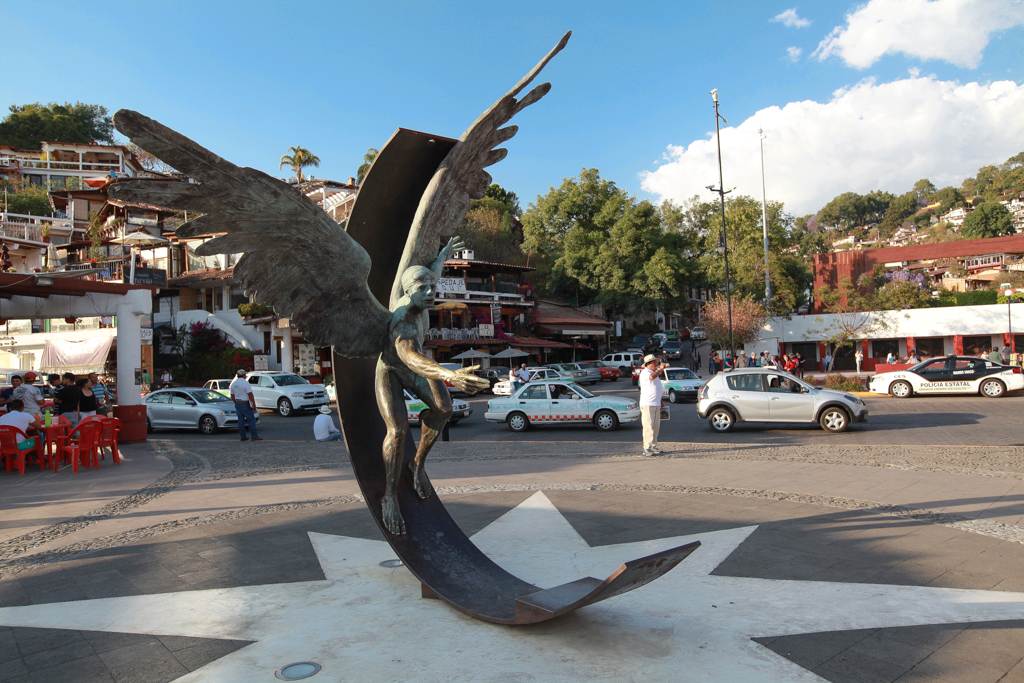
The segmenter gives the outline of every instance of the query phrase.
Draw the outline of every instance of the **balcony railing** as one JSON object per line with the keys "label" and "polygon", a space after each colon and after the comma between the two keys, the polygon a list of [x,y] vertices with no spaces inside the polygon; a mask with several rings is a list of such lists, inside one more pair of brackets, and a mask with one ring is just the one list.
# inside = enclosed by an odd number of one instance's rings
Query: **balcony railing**
{"label": "balcony railing", "polygon": [[29,160],[21,159],[17,160],[22,168],[53,170],[65,170],[94,171],[103,172],[111,170],[120,171],[122,168],[122,163],[89,162],[46,160]]}
{"label": "balcony railing", "polygon": [[527,301],[523,295],[500,292],[492,292],[474,291],[470,290],[465,292],[438,292],[436,296],[437,300],[442,301],[452,301],[477,302],[481,303],[490,302],[512,302],[532,306],[533,302]]}

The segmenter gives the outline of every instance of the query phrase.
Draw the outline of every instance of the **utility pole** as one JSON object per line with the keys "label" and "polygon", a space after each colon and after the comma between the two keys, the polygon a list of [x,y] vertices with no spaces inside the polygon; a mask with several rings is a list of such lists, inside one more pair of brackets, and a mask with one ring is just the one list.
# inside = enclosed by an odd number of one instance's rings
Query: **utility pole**
{"label": "utility pole", "polygon": [[765,278],[765,302],[766,306],[770,305],[771,295],[771,286],[769,274],[769,252],[768,229],[767,204],[765,184],[764,157],[764,143],[765,136],[762,129],[758,129],[761,155],[762,185],[763,199],[762,203],[763,223],[764,256]]}
{"label": "utility pole", "polygon": [[707,186],[711,190],[717,192],[720,196],[722,226],[718,250],[724,255],[724,260],[726,283],[727,305],[730,349],[731,358],[735,368],[736,358],[731,309],[731,286],[728,259],[728,250],[725,213],[725,195],[732,190],[724,190],[719,119],[727,123],[727,119],[719,113],[719,105],[717,88],[709,92],[713,99],[715,111],[716,133],[720,179],[719,187],[715,190],[714,186]]}

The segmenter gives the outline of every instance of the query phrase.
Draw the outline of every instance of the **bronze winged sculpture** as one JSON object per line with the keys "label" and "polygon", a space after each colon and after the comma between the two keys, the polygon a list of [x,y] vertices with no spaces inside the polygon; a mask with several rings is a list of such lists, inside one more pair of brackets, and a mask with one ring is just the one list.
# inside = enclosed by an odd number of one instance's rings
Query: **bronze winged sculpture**
{"label": "bronze winged sculpture", "polygon": [[[402,389],[409,389],[428,405],[417,454],[409,466],[418,497],[428,499],[433,493],[423,462],[452,412],[445,381],[470,394],[490,386],[468,368],[450,372],[423,354],[422,344],[428,324],[427,310],[433,306],[434,287],[446,259],[463,244],[453,237],[437,254],[439,242],[462,222],[472,199],[482,198],[492,178],[484,169],[504,158],[508,150],[496,147],[516,135],[517,126],[504,126],[516,113],[541,99],[552,87],[547,82],[516,98],[570,39],[568,32],[543,60],[470,126],[443,160],[420,199],[391,291],[388,311],[366,286],[371,263],[366,251],[312,200],[283,182],[255,169],[238,167],[161,124],[138,113],[122,109],[114,115],[114,125],[132,141],[196,181],[192,184],[137,181],[121,182],[110,189],[113,196],[122,200],[152,204],[204,214],[177,229],[179,238],[221,234],[197,248],[199,256],[245,252],[234,269],[234,278],[259,301],[272,305],[280,315],[289,317],[308,341],[319,346],[332,346],[336,355],[353,358],[378,357],[374,388],[379,409],[388,427],[383,450],[388,482],[381,504],[384,524],[393,535],[406,533],[395,491],[401,474],[402,452],[408,422]],[[292,258],[281,258],[286,248]]]}

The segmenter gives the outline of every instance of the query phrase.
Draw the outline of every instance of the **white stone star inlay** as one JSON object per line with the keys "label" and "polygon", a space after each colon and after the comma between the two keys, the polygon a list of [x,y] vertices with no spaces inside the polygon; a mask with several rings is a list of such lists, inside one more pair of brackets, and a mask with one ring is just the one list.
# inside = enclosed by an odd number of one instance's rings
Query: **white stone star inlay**
{"label": "white stone star inlay", "polygon": [[599,678],[626,681],[697,680],[730,682],[819,681],[823,679],[755,642],[751,638],[838,630],[1018,619],[1024,618],[1024,593],[903,586],[723,577],[710,575],[757,527],[749,527],[634,543],[590,547],[540,491],[475,535],[472,540],[495,561],[521,578],[546,588],[587,576],[603,578],[627,561],[700,539],[702,546],[671,572],[647,586],[554,620],[531,626],[502,626],[476,620],[437,600],[421,599],[419,583],[407,570],[382,568],[379,563],[395,556],[386,542],[309,533],[326,580],[0,608],[0,625],[249,640],[256,641],[181,678],[178,682],[275,680],[272,672],[291,662],[315,661],[324,667],[311,681],[575,681]]}

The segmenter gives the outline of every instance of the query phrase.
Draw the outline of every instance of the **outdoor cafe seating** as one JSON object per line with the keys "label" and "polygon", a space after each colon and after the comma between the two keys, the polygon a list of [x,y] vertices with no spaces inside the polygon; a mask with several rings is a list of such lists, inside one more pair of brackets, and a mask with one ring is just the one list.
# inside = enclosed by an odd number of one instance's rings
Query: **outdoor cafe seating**
{"label": "outdoor cafe seating", "polygon": [[20,475],[24,475],[28,455],[34,453],[41,470],[46,468],[46,459],[40,438],[31,439],[20,429],[12,425],[0,425],[0,452],[5,462],[5,468],[8,473],[12,471],[13,467],[17,467]]}
{"label": "outdoor cafe seating", "polygon": [[74,473],[78,472],[80,467],[100,467],[100,459],[106,460],[105,450],[109,450],[114,464],[120,464],[118,441],[123,425],[121,420],[103,416],[92,416],[84,419],[72,430],[70,420],[64,416],[53,416],[50,426],[41,427],[39,435],[29,442],[30,437],[13,425],[0,425],[0,456],[5,462],[6,471],[11,472],[15,466],[23,474],[30,457],[43,469],[51,468],[56,473],[61,464],[70,464]]}

